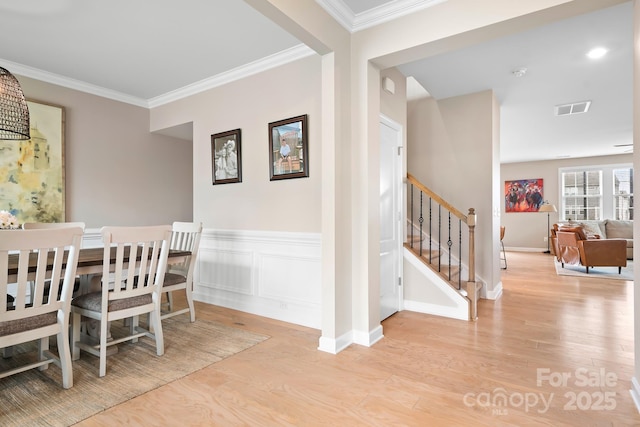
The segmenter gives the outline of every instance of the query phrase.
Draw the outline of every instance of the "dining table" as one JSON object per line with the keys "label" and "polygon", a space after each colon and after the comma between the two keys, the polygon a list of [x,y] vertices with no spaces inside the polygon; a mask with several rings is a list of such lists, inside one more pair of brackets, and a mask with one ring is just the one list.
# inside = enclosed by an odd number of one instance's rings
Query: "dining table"
{"label": "dining table", "polygon": [[[77,267],[76,271],[76,275],[81,276],[85,276],[93,274],[99,274],[103,272],[104,247],[94,247],[92,248],[83,248],[79,250]],[[187,257],[191,255],[191,251],[178,250],[170,249],[167,262],[169,265],[184,262]],[[8,259],[8,273],[9,277],[16,276],[18,269],[19,254],[9,254]],[[30,270],[32,266],[34,271],[37,261],[38,254],[34,252],[30,256],[29,260]],[[116,255],[116,246],[110,248],[111,252],[110,258],[111,264],[115,263]],[[49,254],[48,264],[53,266],[53,254]],[[141,256],[138,256],[138,262]]]}

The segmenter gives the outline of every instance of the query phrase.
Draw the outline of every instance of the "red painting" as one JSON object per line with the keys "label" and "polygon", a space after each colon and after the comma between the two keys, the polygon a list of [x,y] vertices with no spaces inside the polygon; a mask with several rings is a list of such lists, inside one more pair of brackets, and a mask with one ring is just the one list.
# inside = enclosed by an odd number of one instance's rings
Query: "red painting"
{"label": "red painting", "polygon": [[540,206],[544,203],[543,190],[543,179],[529,179],[509,181],[505,181],[505,212],[538,212]]}

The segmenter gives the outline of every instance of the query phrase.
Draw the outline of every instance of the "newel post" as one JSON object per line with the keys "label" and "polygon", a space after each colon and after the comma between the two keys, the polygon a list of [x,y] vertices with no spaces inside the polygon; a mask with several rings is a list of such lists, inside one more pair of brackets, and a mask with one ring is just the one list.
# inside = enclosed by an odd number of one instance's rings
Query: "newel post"
{"label": "newel post", "polygon": [[470,208],[467,217],[467,224],[469,232],[469,260],[468,264],[469,268],[469,275],[467,285],[467,295],[471,302],[470,313],[470,320],[477,320],[477,311],[478,289],[475,280],[475,227],[477,219],[474,208]]}

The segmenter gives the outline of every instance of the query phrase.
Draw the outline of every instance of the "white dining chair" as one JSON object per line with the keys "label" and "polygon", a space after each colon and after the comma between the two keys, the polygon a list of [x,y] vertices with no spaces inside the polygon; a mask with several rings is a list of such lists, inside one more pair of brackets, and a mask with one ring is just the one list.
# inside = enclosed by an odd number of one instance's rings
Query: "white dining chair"
{"label": "white dining chair", "polygon": [[[160,317],[160,293],[166,270],[171,234],[171,225],[163,226],[119,227],[103,227],[101,231],[104,247],[102,282],[101,290],[78,296],[72,300],[72,359],[77,360],[82,350],[99,357],[99,376],[103,377],[106,373],[107,347],[127,341],[137,342],[140,337],[147,336],[155,340],[156,352],[158,356],[164,355],[164,343]],[[99,335],[97,344],[80,335],[82,316],[99,321]],[[110,323],[122,319],[129,319],[129,333],[122,337],[110,336],[108,330]],[[148,328],[141,327],[138,320],[140,315],[148,315]],[[111,256],[111,246],[116,246],[115,260]]]}
{"label": "white dining chair", "polygon": [[[78,227],[67,228],[43,230],[0,230],[0,348],[6,348],[32,341],[38,341],[38,357],[36,361],[1,372],[0,378],[35,368],[46,369],[51,362],[62,368],[62,386],[66,389],[73,386],[73,376],[69,340],[70,305],[83,230]],[[57,336],[57,354],[49,350],[49,337]],[[30,259],[37,259],[35,267],[30,269]],[[28,290],[33,285],[34,292],[30,298]],[[10,299],[8,295],[10,288],[14,293]],[[48,260],[53,260],[53,266],[48,266]]]}
{"label": "white dining chair", "polygon": [[[172,226],[172,234],[170,248],[176,250],[182,250],[191,252],[191,255],[182,262],[175,264],[169,264],[162,289],[162,293],[167,295],[168,303],[168,311],[162,311],[161,318],[163,319],[185,313],[190,313],[190,322],[195,322],[195,310],[192,293],[193,291],[193,278],[202,230],[202,223],[180,222],[174,222]],[[188,307],[178,310],[174,310],[173,299],[173,291],[185,290],[186,298]]]}
{"label": "white dining chair", "polygon": [[[65,222],[55,223],[33,222],[26,222],[22,224],[22,229],[26,230],[43,229],[55,229],[64,228],[77,227],[81,228],[84,233],[86,227],[84,222]],[[82,282],[79,277],[75,280],[73,292],[75,296],[80,290]]]}
{"label": "white dining chair", "polygon": [[59,228],[80,227],[84,231],[86,227],[84,222],[66,222],[54,223],[32,222],[26,222],[22,224],[22,228],[26,230],[29,229],[52,229]]}

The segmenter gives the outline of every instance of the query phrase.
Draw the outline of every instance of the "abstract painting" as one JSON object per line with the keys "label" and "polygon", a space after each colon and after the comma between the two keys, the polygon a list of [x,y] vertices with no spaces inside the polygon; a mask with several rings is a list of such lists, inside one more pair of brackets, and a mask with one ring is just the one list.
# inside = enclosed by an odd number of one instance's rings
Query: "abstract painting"
{"label": "abstract painting", "polygon": [[505,181],[505,212],[538,212],[540,206],[544,203],[543,190],[543,178],[537,179],[526,179],[509,181]]}
{"label": "abstract painting", "polygon": [[0,140],[0,210],[7,210],[18,219],[19,225],[28,222],[65,222],[64,141],[64,111],[63,107],[31,101],[27,101],[30,115],[30,139],[22,141]]}

